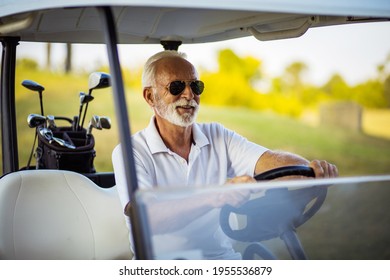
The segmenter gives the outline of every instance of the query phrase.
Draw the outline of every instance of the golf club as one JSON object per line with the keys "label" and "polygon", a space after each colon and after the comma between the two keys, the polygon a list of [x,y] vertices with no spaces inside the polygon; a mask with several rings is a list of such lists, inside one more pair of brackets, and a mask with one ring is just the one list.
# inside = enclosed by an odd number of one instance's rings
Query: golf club
{"label": "golf club", "polygon": [[29,80],[24,80],[23,82],[22,80],[22,85],[26,88],[33,91],[38,92],[39,94],[40,105],[41,115],[44,116],[43,102],[42,97],[42,92],[44,91],[44,87],[37,83],[33,81]]}
{"label": "golf club", "polygon": [[92,132],[92,128],[94,128],[100,130],[102,129],[100,121],[100,117],[95,115],[93,115],[88,125],[87,132],[87,138]]}
{"label": "golf club", "polygon": [[105,129],[110,129],[111,127],[111,122],[110,118],[105,116],[101,116],[100,119],[100,123],[102,128]]}
{"label": "golf club", "polygon": [[48,114],[47,119],[49,126],[48,124],[49,129],[53,130],[57,128],[56,124],[55,123],[55,116],[51,115],[49,115]]}
{"label": "golf club", "polygon": [[79,112],[77,120],[77,122],[76,131],[81,130],[80,123],[80,122],[83,106],[86,104],[92,101],[95,98],[91,95],[87,95],[83,92],[80,92],[79,96],[80,100],[80,105]]}
{"label": "golf club", "polygon": [[[88,82],[89,90],[88,95],[90,96],[91,95],[93,90],[95,89],[99,89],[106,88],[110,86],[110,75],[106,73],[100,72],[94,72],[90,74],[89,79],[89,84]],[[81,124],[80,129],[82,129],[84,124],[85,119],[88,108],[88,103],[86,103]]]}
{"label": "golf club", "polygon": [[[29,127],[31,128],[35,128],[39,126],[47,124],[46,123],[46,119],[44,116],[36,114],[29,114],[27,118],[27,122]],[[30,167],[31,161],[33,156],[34,150],[36,144],[37,136],[37,130],[35,133],[34,139],[29,158],[27,162],[27,169],[31,168]]]}
{"label": "golf club", "polygon": [[95,128],[99,130],[106,129],[110,129],[111,127],[111,122],[109,117],[101,116],[103,117],[101,117],[94,115],[89,123],[86,136],[86,140],[85,145],[87,145],[90,138],[91,138],[92,132],[92,128]]}
{"label": "golf club", "polygon": [[29,127],[32,128],[39,127],[37,126],[44,125],[46,122],[46,117],[43,116],[38,114],[29,114],[27,118],[27,122]]}
{"label": "golf club", "polygon": [[75,149],[77,148],[73,145],[68,143],[64,140],[53,136],[53,132],[50,129],[46,128],[41,128],[40,130],[39,128],[39,133],[51,144],[53,141],[62,146],[66,147],[70,149]]}

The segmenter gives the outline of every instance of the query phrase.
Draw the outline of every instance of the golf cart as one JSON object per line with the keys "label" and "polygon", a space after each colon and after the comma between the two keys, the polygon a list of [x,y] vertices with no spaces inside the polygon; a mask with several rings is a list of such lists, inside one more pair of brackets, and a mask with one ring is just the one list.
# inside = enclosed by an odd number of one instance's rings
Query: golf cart
{"label": "golf cart", "polygon": [[[186,226],[181,230],[161,233],[153,223],[153,210],[157,197],[159,203],[168,203],[174,208],[184,201],[189,202],[200,195],[217,196],[222,192],[249,190],[252,194],[249,202],[238,209],[227,205],[210,213],[208,223],[221,228],[221,233],[236,242],[235,249],[246,259],[259,258],[263,259],[286,258],[298,259],[345,258],[390,258],[390,215],[388,203],[390,175],[317,180],[281,181],[270,182],[271,179],[293,175],[313,177],[311,169],[299,167],[283,168],[259,175],[258,179],[264,181],[257,184],[233,186],[229,189],[212,186],[197,189],[139,190],[132,149],[130,123],[117,44],[160,44],[166,49],[177,50],[181,44],[205,43],[250,36],[262,41],[300,37],[310,28],[366,22],[389,21],[390,7],[386,1],[354,1],[328,1],[322,4],[304,0],[292,1],[209,1],[201,0],[193,2],[124,0],[110,1],[99,0],[35,1],[0,1],[0,39],[3,45],[1,75],[2,177],[0,181],[0,259],[131,259],[133,255],[137,259],[198,259],[209,258],[205,252],[212,243],[212,237],[202,236],[201,225],[194,221],[178,221]],[[92,118],[88,129],[83,128],[84,116],[92,95],[80,94],[80,110],[77,118],[69,118],[68,125],[57,127],[54,122],[56,117],[34,114],[28,116],[28,125],[35,130],[44,154],[64,153],[67,165],[49,164],[50,160],[38,162],[35,168],[20,166],[18,154],[18,141],[16,125],[15,71],[17,47],[20,41],[53,43],[106,44],[110,69],[108,73],[95,72],[90,76],[89,91],[108,86],[112,87],[119,137],[122,148],[128,190],[132,203],[132,245],[117,192],[113,173],[94,170],[92,129],[111,128],[108,118]],[[368,221],[353,229],[357,240],[351,252],[342,253],[338,246],[351,236],[345,221]],[[23,86],[41,95],[44,87],[26,77]],[[313,228],[322,233],[314,238],[309,234]],[[349,202],[344,204],[334,202],[347,196]],[[86,158],[77,160],[83,152]],[[370,198],[375,199],[373,210]]]}

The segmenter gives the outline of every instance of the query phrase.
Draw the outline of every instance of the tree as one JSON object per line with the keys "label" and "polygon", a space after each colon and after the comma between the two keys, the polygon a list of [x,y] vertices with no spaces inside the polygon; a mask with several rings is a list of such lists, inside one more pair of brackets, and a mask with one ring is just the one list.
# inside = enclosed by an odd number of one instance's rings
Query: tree
{"label": "tree", "polygon": [[251,57],[239,57],[231,49],[225,49],[218,52],[218,63],[219,67],[217,72],[204,72],[201,79],[205,81],[205,93],[202,97],[202,102],[215,105],[243,106],[252,107],[254,98],[258,94],[254,87],[255,84],[259,79],[261,75],[261,62],[255,58]]}
{"label": "tree", "polygon": [[47,43],[46,46],[46,68],[47,70],[51,70],[51,43]]}
{"label": "tree", "polygon": [[65,67],[65,72],[67,73],[71,72],[72,68],[72,45],[70,43],[66,43],[66,50]]}
{"label": "tree", "polygon": [[383,84],[384,90],[383,88],[384,97],[387,103],[386,105],[388,105],[385,107],[390,108],[390,75],[388,75],[384,82],[384,86]]}
{"label": "tree", "polygon": [[306,64],[302,62],[294,62],[287,66],[284,73],[284,77],[285,83],[293,89],[301,89],[303,85],[303,77],[306,72],[308,68]]}
{"label": "tree", "polygon": [[383,82],[383,93],[386,104],[386,107],[390,108],[390,60],[390,53],[389,53],[386,58],[384,62],[377,67],[379,80]]}
{"label": "tree", "polygon": [[323,87],[323,91],[330,97],[333,99],[342,100],[347,100],[351,98],[351,89],[347,83],[345,81],[342,76],[338,74],[334,74],[329,80]]}

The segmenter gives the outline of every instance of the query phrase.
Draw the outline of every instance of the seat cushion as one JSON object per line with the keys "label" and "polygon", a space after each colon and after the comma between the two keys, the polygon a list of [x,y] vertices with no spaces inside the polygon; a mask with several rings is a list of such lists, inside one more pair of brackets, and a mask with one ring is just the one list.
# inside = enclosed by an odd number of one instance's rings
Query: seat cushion
{"label": "seat cushion", "polygon": [[0,179],[0,258],[5,259],[128,259],[132,257],[123,211],[115,187],[104,189],[99,187],[83,175],[71,171],[53,170],[31,170],[15,172],[7,175]]}

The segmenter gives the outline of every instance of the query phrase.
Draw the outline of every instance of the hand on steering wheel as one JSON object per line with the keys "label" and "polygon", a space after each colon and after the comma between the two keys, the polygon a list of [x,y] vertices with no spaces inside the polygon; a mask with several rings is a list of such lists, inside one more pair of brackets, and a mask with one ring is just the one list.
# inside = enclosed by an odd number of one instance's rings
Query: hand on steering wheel
{"label": "hand on steering wheel", "polygon": [[[313,216],[321,207],[326,197],[327,192],[327,188],[318,186],[308,188],[298,189],[279,188],[267,190],[264,196],[251,200],[239,207],[234,207],[230,205],[226,205],[221,209],[220,218],[220,224],[224,233],[232,239],[247,242],[258,242],[280,236],[293,231]],[[307,166],[286,166],[279,168],[273,169],[255,176],[255,180],[270,180],[281,177],[295,175],[311,177],[315,177],[314,170]],[[230,226],[229,217],[233,213],[246,217],[246,227],[239,229],[234,229]]]}

